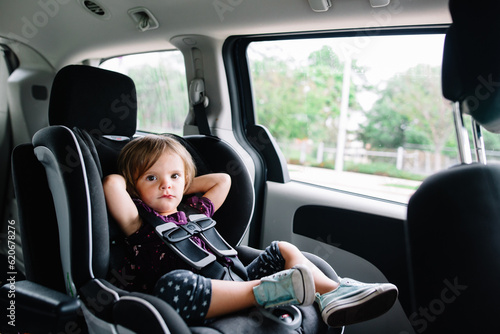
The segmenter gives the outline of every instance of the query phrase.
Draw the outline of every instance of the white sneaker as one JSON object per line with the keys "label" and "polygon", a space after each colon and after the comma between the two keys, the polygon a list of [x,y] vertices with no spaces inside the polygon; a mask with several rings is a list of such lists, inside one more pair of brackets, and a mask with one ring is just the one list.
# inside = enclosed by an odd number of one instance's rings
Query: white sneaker
{"label": "white sneaker", "polygon": [[359,282],[348,278],[342,278],[338,288],[330,292],[320,295],[316,292],[316,299],[323,319],[330,327],[340,327],[372,319],[381,315],[386,312],[392,307],[396,300],[398,295],[398,290],[395,285],[388,283],[377,283],[371,284]]}

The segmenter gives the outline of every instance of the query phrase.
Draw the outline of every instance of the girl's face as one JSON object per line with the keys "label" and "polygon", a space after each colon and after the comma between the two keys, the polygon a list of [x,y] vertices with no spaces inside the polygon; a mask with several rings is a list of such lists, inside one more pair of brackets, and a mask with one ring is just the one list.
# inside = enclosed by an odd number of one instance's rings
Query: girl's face
{"label": "girl's face", "polygon": [[143,202],[162,215],[168,215],[177,212],[177,207],[181,201],[183,196],[185,185],[185,174],[184,163],[180,156],[174,153],[168,152],[164,152],[151,168],[138,178],[135,185],[138,194]]}

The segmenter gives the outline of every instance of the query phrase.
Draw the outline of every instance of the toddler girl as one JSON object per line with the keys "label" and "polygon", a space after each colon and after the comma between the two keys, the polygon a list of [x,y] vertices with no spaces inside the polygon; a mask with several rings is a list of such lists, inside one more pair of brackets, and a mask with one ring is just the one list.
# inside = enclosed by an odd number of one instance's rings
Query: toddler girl
{"label": "toddler girl", "polygon": [[[178,225],[187,224],[186,212],[177,210],[185,195],[204,194],[200,197],[195,195],[188,198],[185,204],[210,217],[223,203],[230,189],[231,181],[229,175],[222,173],[209,174],[196,177],[195,165],[188,151],[173,137],[151,135],[132,140],[121,152],[118,163],[121,174],[113,174],[106,177],[103,184],[108,209],[123,231],[133,256],[133,263],[137,272],[135,290],[154,294],[171,305],[189,325],[201,324],[206,320],[257,305],[266,308],[284,305],[311,305],[316,299],[324,321],[329,325],[336,327],[364,321],[379,316],[391,308],[397,297],[397,288],[391,284],[367,284],[348,279],[341,279],[339,283],[327,277],[292,244],[276,240],[258,257],[246,267],[249,279],[245,281],[226,281],[203,276],[187,264],[169,248],[155,232],[152,226],[143,222],[140,212],[145,210],[153,213],[165,222],[172,222]],[[193,240],[204,247],[200,240]]]}

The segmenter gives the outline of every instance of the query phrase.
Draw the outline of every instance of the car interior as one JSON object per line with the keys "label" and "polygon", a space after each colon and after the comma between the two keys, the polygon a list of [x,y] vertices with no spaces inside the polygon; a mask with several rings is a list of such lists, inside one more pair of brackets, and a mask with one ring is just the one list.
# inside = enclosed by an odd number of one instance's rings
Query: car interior
{"label": "car interior", "polygon": [[[0,262],[0,298],[1,310],[0,333],[412,333],[498,332],[500,252],[500,128],[499,3],[485,0],[472,4],[461,0],[310,0],[274,1],[216,0],[210,1],[22,0],[0,3]],[[123,233],[108,212],[102,186],[103,177],[117,172],[118,153],[131,140],[151,133],[175,137],[191,153],[199,175],[220,171],[229,174],[233,185],[223,206],[214,215],[217,231],[246,266],[274,240],[289,241],[330,278],[350,277],[365,282],[391,282],[399,288],[398,300],[389,311],[376,319],[332,329],[323,322],[316,306],[287,306],[268,311],[256,307],[215,319],[200,326],[189,326],[169,304],[153,295],[126,290],[135,275],[127,271],[128,254]]]}

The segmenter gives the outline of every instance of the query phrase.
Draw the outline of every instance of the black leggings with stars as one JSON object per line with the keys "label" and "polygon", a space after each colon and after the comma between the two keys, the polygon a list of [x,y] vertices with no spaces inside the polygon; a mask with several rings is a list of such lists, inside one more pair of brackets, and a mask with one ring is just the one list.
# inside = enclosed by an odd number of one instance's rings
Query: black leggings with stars
{"label": "black leggings with stars", "polygon": [[[166,274],[159,279],[154,290],[154,294],[165,301],[172,306],[189,325],[203,324],[210,304],[211,296],[211,283],[210,279],[187,270],[175,270]],[[280,271],[284,269],[285,261],[280,252],[277,241],[274,241],[255,259],[246,267],[249,280],[259,279]]]}

